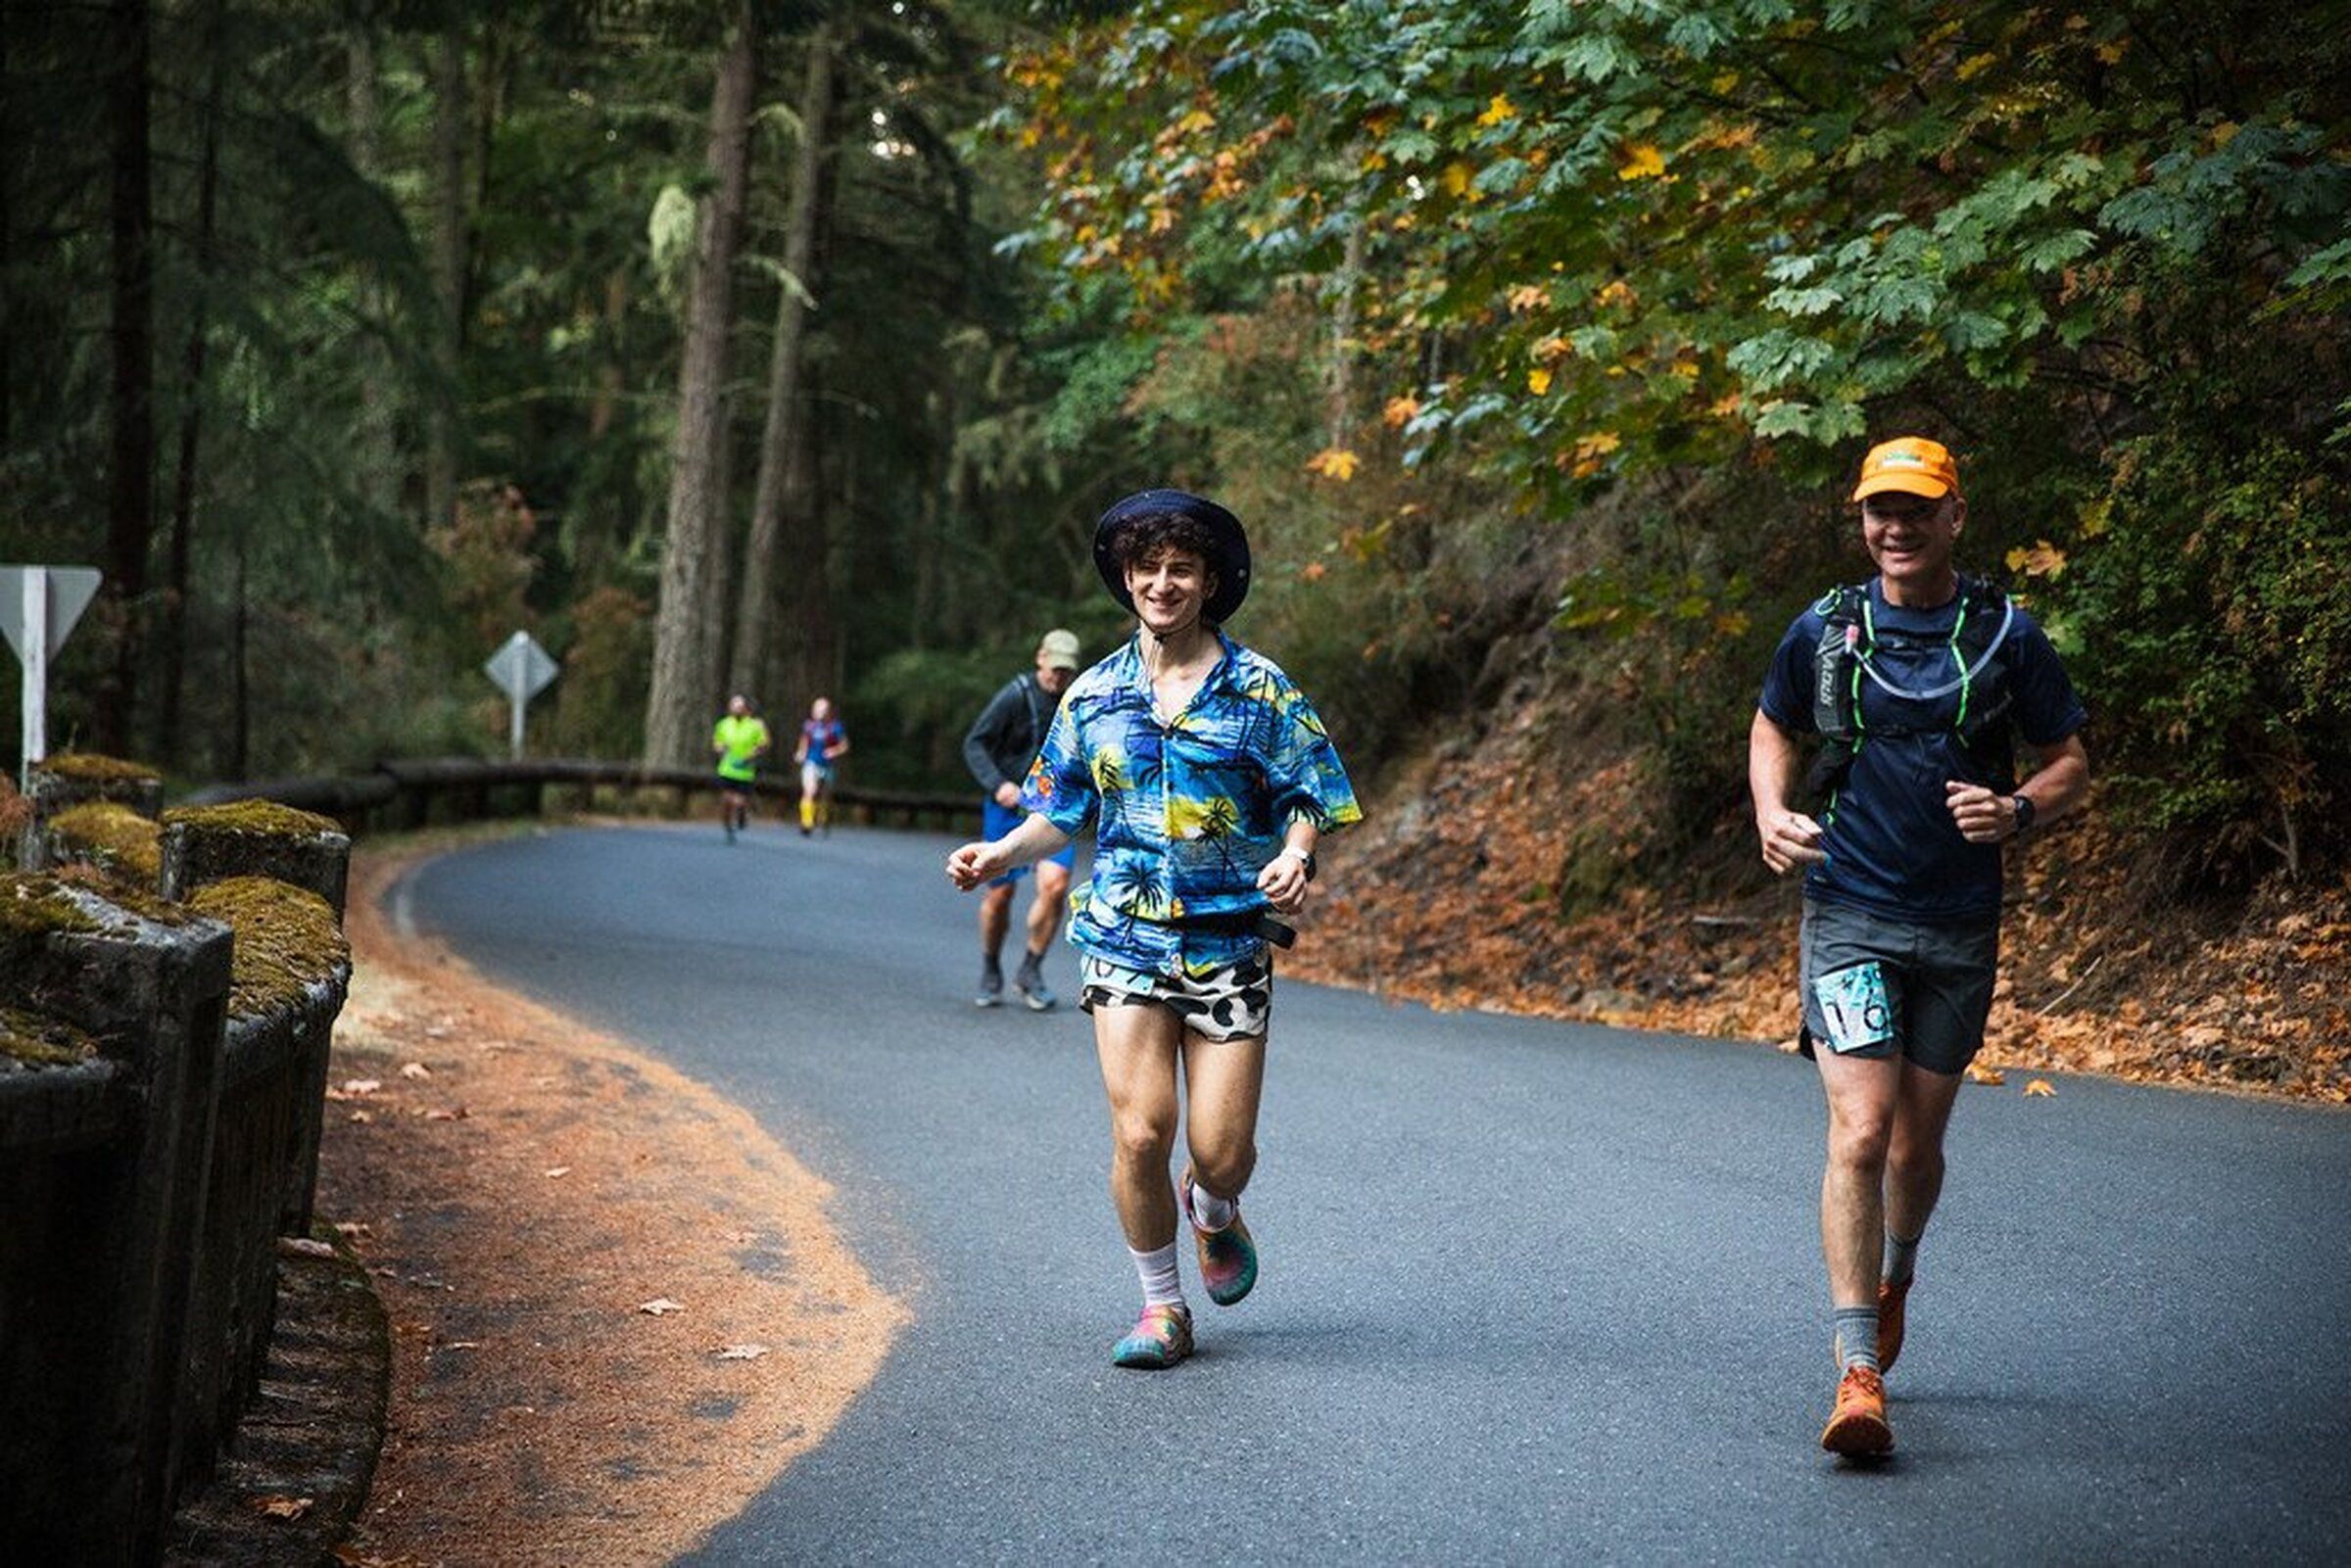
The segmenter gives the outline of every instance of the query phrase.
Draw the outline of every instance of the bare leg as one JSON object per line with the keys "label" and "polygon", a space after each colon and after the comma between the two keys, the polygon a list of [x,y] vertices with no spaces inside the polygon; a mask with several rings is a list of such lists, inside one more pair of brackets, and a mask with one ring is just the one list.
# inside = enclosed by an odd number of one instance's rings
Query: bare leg
{"label": "bare leg", "polygon": [[1889,1146],[1904,1063],[1900,1058],[1867,1059],[1838,1056],[1823,1045],[1817,1059],[1829,1109],[1828,1146],[1821,1200],[1822,1240],[1833,1304],[1838,1307],[1875,1307],[1881,1267],[1885,1214],[1883,1196]]}
{"label": "bare leg", "polygon": [[1223,1199],[1238,1199],[1252,1175],[1256,1159],[1255,1133],[1262,1092],[1266,1047],[1264,1036],[1225,1041],[1210,1041],[1186,1031],[1182,1040],[1182,1058],[1187,1093],[1186,1141],[1196,1180],[1210,1192]]}
{"label": "bare leg", "polygon": [[1176,1074],[1182,1028],[1175,1015],[1161,1006],[1102,1006],[1093,1012],[1098,1056],[1111,1115],[1114,1147],[1109,1187],[1129,1248],[1148,1253],[1170,1245],[1176,1235],[1177,1217],[1170,1167],[1178,1120]]}
{"label": "bare leg", "polygon": [[1041,953],[1049,950],[1056,936],[1067,901],[1070,874],[1066,868],[1045,860],[1035,865],[1036,891],[1027,918],[1027,944],[1029,952]]}
{"label": "bare leg", "polygon": [[1941,1194],[1945,1168],[1943,1138],[1965,1074],[1942,1074],[1905,1062],[1892,1122],[1884,1183],[1884,1225],[1887,1232],[1911,1241],[1922,1235]]}
{"label": "bare leg", "polygon": [[991,964],[997,962],[1009,926],[1015,884],[1007,883],[1001,886],[989,886],[984,890],[979,907],[980,936],[984,956]]}

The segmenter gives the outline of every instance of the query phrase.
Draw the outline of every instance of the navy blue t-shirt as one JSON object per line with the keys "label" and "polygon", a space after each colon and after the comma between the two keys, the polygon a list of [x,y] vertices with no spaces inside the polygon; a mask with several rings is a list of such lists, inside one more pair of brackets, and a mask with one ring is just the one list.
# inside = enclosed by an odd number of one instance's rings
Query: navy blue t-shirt
{"label": "navy blue t-shirt", "polygon": [[[1827,860],[1806,870],[1807,897],[1913,921],[1961,922],[1997,914],[2002,896],[1999,846],[1971,844],[1960,833],[1946,804],[1946,780],[1979,784],[2004,794],[2014,791],[2012,750],[2004,740],[1972,759],[1950,731],[1962,696],[1955,690],[1925,702],[1896,696],[1866,676],[1860,681],[1863,740],[1832,803],[1812,809],[1823,830]],[[2043,631],[2019,607],[2002,645],[2014,730],[2036,748],[2057,744],[2082,727],[2087,716]],[[1960,600],[1926,610],[1889,605],[1875,580],[1868,587],[1870,617],[1880,638],[1872,662],[1878,675],[1902,692],[1925,692],[1952,682],[1962,664],[1950,643]],[[1763,715],[1789,734],[1814,734],[1813,682],[1824,618],[1817,603],[1794,621],[1773,656],[1758,703]],[[1979,684],[1969,700],[1981,703],[1986,696]]]}

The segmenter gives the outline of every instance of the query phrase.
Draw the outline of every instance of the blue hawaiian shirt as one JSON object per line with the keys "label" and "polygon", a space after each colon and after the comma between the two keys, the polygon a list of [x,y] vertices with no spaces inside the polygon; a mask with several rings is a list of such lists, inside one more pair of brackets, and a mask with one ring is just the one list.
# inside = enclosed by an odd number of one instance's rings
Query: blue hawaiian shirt
{"label": "blue hawaiian shirt", "polygon": [[1166,720],[1155,712],[1138,638],[1075,679],[1025,784],[1024,804],[1075,837],[1092,821],[1097,834],[1091,882],[1073,892],[1070,941],[1092,954],[1131,969],[1173,976],[1197,975],[1257,957],[1265,945],[1251,927],[1266,903],[1256,877],[1281,847],[1290,823],[1303,818],[1326,832],[1363,817],[1340,758],[1308,699],[1273,663],[1218,632],[1223,655],[1181,712]]}

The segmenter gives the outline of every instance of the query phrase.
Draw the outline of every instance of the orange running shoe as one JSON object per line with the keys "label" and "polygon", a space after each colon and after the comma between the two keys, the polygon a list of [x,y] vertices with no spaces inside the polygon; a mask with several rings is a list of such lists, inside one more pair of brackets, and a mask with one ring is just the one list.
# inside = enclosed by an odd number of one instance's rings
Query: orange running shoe
{"label": "orange running shoe", "polygon": [[1857,1363],[1847,1368],[1840,1383],[1833,1412],[1820,1440],[1824,1449],[1850,1458],[1872,1458],[1888,1453],[1894,1448],[1894,1437],[1886,1417],[1886,1405],[1883,1381],[1880,1373]]}
{"label": "orange running shoe", "polygon": [[1904,1280],[1899,1285],[1882,1280],[1879,1287],[1878,1304],[1877,1358],[1882,1372],[1890,1372],[1903,1346],[1905,1326],[1904,1304],[1912,1281]]}

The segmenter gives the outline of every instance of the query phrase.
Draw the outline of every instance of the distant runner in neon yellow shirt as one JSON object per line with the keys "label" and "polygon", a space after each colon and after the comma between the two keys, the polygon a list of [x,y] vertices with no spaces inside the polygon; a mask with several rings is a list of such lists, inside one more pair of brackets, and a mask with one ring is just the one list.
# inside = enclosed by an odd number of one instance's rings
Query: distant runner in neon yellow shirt
{"label": "distant runner in neon yellow shirt", "polygon": [[748,801],[755,780],[757,758],[769,749],[773,739],[766,724],[753,713],[748,699],[741,693],[731,696],[727,713],[714,727],[712,741],[722,804],[722,820],[728,842],[733,843],[739,830],[747,829]]}

